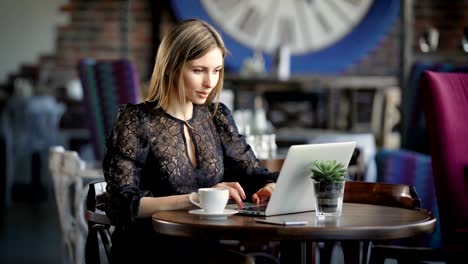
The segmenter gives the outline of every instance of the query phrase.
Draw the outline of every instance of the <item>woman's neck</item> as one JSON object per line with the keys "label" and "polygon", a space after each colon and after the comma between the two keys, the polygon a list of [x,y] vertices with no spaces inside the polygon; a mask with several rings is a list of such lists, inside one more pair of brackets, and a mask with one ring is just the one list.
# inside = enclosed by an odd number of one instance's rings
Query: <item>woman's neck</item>
{"label": "woman's neck", "polygon": [[193,104],[190,102],[186,102],[185,104],[179,103],[174,103],[168,107],[165,111],[172,116],[182,120],[186,121],[192,118],[193,114]]}

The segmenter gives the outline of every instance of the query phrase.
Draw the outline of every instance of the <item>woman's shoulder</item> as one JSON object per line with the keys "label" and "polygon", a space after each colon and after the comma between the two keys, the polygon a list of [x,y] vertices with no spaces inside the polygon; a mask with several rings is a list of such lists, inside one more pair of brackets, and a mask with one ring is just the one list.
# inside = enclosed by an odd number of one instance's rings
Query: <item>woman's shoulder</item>
{"label": "woman's shoulder", "polygon": [[117,114],[117,118],[119,118],[123,116],[133,115],[138,109],[137,104],[127,103],[123,104],[122,104],[118,107]]}
{"label": "woman's shoulder", "polygon": [[151,102],[147,102],[146,101],[139,103],[135,104],[131,103],[127,103],[120,105],[118,110],[118,114],[136,114],[138,113],[143,114],[152,112],[155,109],[153,105],[155,103]]}
{"label": "woman's shoulder", "polygon": [[[120,131],[120,132],[116,134],[133,134],[135,133],[140,134],[144,134],[147,128],[146,123],[147,117],[147,111],[143,103],[134,104],[132,103],[126,103],[119,106],[117,113],[116,120],[114,126],[114,131]],[[125,133],[121,132],[126,131]]]}
{"label": "woman's shoulder", "polygon": [[217,124],[221,126],[225,126],[227,125],[229,126],[234,124],[234,119],[230,109],[224,104],[220,102],[217,108],[216,109],[216,104],[214,103],[210,105],[210,111],[212,115],[213,121]]}
{"label": "woman's shoulder", "polygon": [[123,121],[132,122],[139,122],[140,119],[144,118],[145,115],[150,112],[147,106],[146,107],[144,103],[132,104],[134,103],[126,103],[120,105],[117,111],[116,119],[122,122]]}
{"label": "woman's shoulder", "polygon": [[214,113],[214,116],[229,116],[232,114],[231,111],[224,103],[220,102],[219,101],[218,106],[216,103],[212,103],[208,106],[211,113]]}

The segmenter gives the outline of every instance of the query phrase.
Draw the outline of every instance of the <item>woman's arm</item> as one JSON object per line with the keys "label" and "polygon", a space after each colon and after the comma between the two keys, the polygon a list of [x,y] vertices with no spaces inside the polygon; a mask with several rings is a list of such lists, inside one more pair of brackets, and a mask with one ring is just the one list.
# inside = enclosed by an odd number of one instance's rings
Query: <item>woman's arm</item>
{"label": "woman's arm", "polygon": [[138,217],[150,217],[154,213],[158,211],[165,210],[178,210],[194,208],[195,206],[190,202],[188,198],[189,194],[184,194],[182,195],[177,195],[162,197],[141,197],[140,201],[138,213]]}
{"label": "woman's arm", "polygon": [[[253,151],[246,141],[244,136],[239,133],[232,115],[229,109],[224,104],[220,103],[219,108],[213,119],[218,131],[224,151],[224,162],[227,181],[236,181],[240,183],[245,190],[247,196],[250,196],[256,193],[268,184],[276,182],[278,174],[269,172],[260,162],[256,157]],[[266,190],[259,196],[264,197],[262,194],[270,193],[270,191]]]}
{"label": "woman's arm", "polygon": [[115,123],[106,143],[106,152],[103,163],[103,170],[107,185],[106,189],[109,196],[109,201],[106,206],[106,213],[115,225],[132,223],[137,216],[141,197],[153,195],[149,191],[141,190],[139,186],[141,173],[145,165],[149,150],[149,145],[142,115],[137,105],[124,105],[119,109]]}

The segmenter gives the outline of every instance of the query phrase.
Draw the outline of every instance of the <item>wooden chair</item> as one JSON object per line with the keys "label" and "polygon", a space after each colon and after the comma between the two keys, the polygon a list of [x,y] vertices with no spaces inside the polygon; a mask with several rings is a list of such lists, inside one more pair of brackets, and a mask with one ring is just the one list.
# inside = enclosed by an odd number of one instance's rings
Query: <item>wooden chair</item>
{"label": "wooden chair", "polygon": [[102,180],[90,182],[89,185],[86,203],[86,219],[88,226],[88,232],[85,249],[85,263],[101,263],[101,248],[103,248],[106,256],[107,263],[110,263],[110,250],[112,245],[111,238],[111,232],[113,227],[109,219],[104,212],[104,207],[107,200],[106,187],[106,182]]}
{"label": "wooden chair", "polygon": [[81,159],[76,151],[65,150],[64,146],[54,146],[49,148],[49,158],[48,160],[49,170],[52,177],[55,199],[58,211],[60,225],[62,233],[64,256],[64,263],[83,263],[85,241],[87,234],[87,226],[84,211],[84,203],[87,190],[86,181],[93,179],[103,178],[102,170],[91,167],[89,162],[87,163]]}
{"label": "wooden chair", "polygon": [[276,159],[260,159],[260,161],[264,167],[265,166],[270,172],[276,172],[280,171],[283,164],[285,160],[284,158],[278,158]]}
{"label": "wooden chair", "polygon": [[418,210],[420,207],[421,202],[417,193],[414,187],[409,185],[370,182],[348,181],[345,186],[345,191],[343,201],[347,203],[360,203],[395,207]]}
{"label": "wooden chair", "polygon": [[82,234],[76,219],[73,215],[72,206],[72,197],[69,192],[73,183],[73,178],[69,177],[64,171],[64,161],[65,149],[61,146],[54,146],[49,149],[48,167],[53,183],[53,187],[58,214],[62,238],[63,261],[66,262],[76,263],[80,261],[79,256],[79,246],[84,236]]}
{"label": "wooden chair", "polygon": [[[345,187],[343,202],[348,203],[360,203],[386,206],[403,208],[415,210],[419,210],[421,202],[414,187],[409,185],[354,181],[347,181]],[[344,256],[347,261],[346,263],[349,264],[351,260],[361,259],[360,263],[367,263],[369,253],[370,241],[355,242],[351,241],[340,241]],[[333,248],[333,244],[326,243],[325,246],[320,249],[320,258],[322,263],[326,263],[329,262]],[[355,256],[356,253],[361,255],[359,258]],[[374,254],[371,250],[370,255]]]}

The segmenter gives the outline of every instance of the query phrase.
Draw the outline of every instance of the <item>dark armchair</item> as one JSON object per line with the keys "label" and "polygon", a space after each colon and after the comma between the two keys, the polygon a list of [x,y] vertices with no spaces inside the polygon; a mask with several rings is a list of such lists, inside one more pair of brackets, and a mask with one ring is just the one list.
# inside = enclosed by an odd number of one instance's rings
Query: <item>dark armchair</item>
{"label": "dark armchair", "polygon": [[460,252],[468,249],[468,178],[466,174],[468,163],[468,123],[466,119],[468,115],[468,73],[440,73],[427,71],[423,74],[421,83],[428,131],[430,150],[433,162],[434,180],[440,213],[440,221],[444,246]]}
{"label": "dark armchair", "polygon": [[132,62],[126,59],[112,60],[96,60],[87,58],[79,61],[78,70],[84,93],[84,105],[86,110],[88,125],[91,133],[91,142],[94,152],[96,160],[102,160],[104,155],[105,147],[105,140],[113,125],[116,115],[118,107],[122,104],[129,103],[138,103],[140,100],[140,92],[138,75]]}

